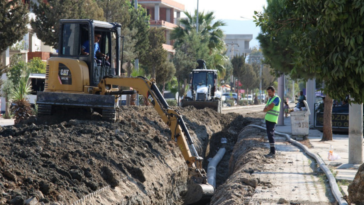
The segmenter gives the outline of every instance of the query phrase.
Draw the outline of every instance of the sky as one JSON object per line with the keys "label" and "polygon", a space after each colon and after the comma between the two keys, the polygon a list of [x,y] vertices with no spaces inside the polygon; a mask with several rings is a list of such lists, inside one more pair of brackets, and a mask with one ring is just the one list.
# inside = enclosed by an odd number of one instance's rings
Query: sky
{"label": "sky", "polygon": [[[254,11],[262,11],[264,6],[268,5],[267,4],[266,0],[174,0],[185,5],[185,11],[192,12],[197,8],[197,1],[199,1],[199,12],[204,11],[213,11],[217,20],[223,20],[227,25],[222,28],[226,34],[253,34],[253,39],[250,43],[251,48],[260,45],[256,38],[260,31],[260,28],[256,27],[252,17],[254,15]],[[182,14],[181,17],[185,17]]]}

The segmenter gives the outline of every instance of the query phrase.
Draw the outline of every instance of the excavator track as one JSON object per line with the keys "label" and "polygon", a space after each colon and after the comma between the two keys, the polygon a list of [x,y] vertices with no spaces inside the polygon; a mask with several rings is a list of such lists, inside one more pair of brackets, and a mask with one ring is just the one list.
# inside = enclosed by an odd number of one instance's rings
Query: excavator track
{"label": "excavator track", "polygon": [[101,112],[103,120],[108,121],[115,122],[116,120],[116,110],[112,108],[111,109],[109,108],[107,109],[102,109],[102,114]]}
{"label": "excavator track", "polygon": [[38,115],[51,115],[52,113],[52,105],[42,104],[38,104]]}

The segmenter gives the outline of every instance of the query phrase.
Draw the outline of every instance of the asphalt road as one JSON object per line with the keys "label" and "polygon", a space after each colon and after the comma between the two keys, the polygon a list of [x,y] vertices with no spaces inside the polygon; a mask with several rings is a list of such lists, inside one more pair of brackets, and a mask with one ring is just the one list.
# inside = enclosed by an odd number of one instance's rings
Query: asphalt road
{"label": "asphalt road", "polygon": [[[251,113],[258,113],[262,112],[265,106],[265,104],[260,104],[262,105],[243,106],[236,107],[235,110],[233,107],[223,108],[222,111],[223,114],[232,113],[244,114]],[[291,103],[290,105],[289,103],[290,108],[292,108],[296,105]]]}
{"label": "asphalt road", "polygon": [[244,114],[251,113],[262,112],[265,106],[265,104],[261,105],[249,106],[238,107],[234,109],[232,108],[223,108],[222,111],[223,114],[232,113]]}

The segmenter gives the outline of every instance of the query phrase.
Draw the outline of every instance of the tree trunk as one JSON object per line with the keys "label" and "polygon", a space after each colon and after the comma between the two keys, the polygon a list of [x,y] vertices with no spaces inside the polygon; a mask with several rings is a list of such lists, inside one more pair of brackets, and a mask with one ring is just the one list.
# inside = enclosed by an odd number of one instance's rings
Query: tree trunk
{"label": "tree trunk", "polygon": [[10,119],[9,106],[9,100],[7,96],[5,98],[6,103],[5,101],[5,117],[3,118],[7,119]]}
{"label": "tree trunk", "polygon": [[153,78],[156,82],[156,69],[154,65],[153,68]]}
{"label": "tree trunk", "polygon": [[184,79],[183,93],[183,95],[186,95],[188,93],[185,93],[187,85],[187,79]]}
{"label": "tree trunk", "polygon": [[163,83],[162,95],[164,95],[165,89],[165,80]]}
{"label": "tree trunk", "polygon": [[179,107],[180,97],[180,92],[181,94],[180,86],[180,82],[178,79],[178,93],[177,100],[177,104]]}
{"label": "tree trunk", "polygon": [[324,108],[323,125],[323,134],[322,141],[327,141],[332,140],[332,113],[333,99],[327,95],[326,96],[324,102]]}

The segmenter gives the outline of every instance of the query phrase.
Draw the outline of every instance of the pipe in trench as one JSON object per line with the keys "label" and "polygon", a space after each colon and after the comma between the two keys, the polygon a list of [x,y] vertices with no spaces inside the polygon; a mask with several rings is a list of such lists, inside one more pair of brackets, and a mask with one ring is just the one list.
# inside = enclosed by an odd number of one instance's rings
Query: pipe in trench
{"label": "pipe in trench", "polygon": [[208,183],[212,185],[214,188],[215,190],[216,186],[216,167],[220,161],[223,157],[226,151],[227,150],[223,147],[224,148],[220,148],[216,155],[209,161],[207,172],[207,177]]}

